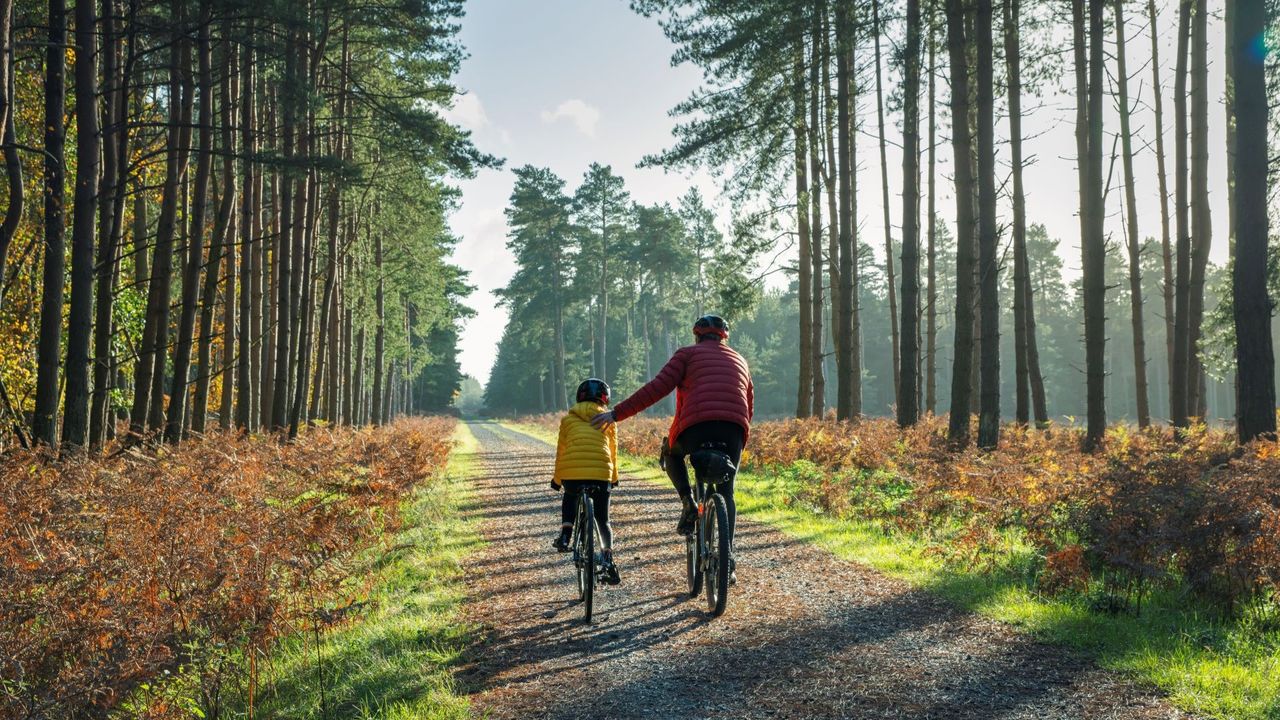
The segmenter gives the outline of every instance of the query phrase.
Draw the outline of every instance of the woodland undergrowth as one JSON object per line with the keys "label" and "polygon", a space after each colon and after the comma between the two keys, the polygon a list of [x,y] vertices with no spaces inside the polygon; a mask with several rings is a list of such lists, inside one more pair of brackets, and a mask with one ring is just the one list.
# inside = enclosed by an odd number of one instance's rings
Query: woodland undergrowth
{"label": "woodland undergrowth", "polygon": [[59,460],[34,452],[10,452],[0,462],[0,718],[53,717],[211,717],[232,697],[252,700],[258,675],[256,664],[281,637],[302,633],[317,634],[357,613],[367,590],[358,558],[392,539],[402,522],[401,503],[415,487],[438,476],[449,455],[454,419],[418,417],[375,429],[310,429],[286,444],[269,437],[216,433],[184,444]]}

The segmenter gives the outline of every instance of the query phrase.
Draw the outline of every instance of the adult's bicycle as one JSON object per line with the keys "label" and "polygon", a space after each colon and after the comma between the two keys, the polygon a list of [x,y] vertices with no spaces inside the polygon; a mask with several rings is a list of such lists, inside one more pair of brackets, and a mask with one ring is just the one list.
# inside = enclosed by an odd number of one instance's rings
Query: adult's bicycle
{"label": "adult's bicycle", "polygon": [[688,589],[691,597],[697,597],[705,586],[707,610],[714,618],[722,615],[726,608],[730,582],[732,551],[726,500],[718,491],[719,485],[733,480],[736,470],[723,442],[708,442],[688,456],[695,475],[692,499],[697,509],[697,519],[694,531],[686,536],[686,569]]}

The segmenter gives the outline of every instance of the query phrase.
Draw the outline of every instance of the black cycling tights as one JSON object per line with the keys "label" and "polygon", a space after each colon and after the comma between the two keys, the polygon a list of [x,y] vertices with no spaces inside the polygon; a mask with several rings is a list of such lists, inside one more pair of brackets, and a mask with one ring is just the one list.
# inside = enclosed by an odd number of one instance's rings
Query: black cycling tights
{"label": "black cycling tights", "polygon": [[563,482],[564,491],[562,501],[562,524],[572,526],[575,521],[579,497],[584,487],[589,486],[595,487],[598,491],[592,494],[595,519],[603,545],[602,550],[611,550],[612,532],[609,522],[609,507],[610,483],[603,481],[579,481],[567,480]]}
{"label": "black cycling tights", "polygon": [[[666,472],[681,499],[690,497],[691,493],[688,468],[685,461],[686,456],[700,449],[705,442],[724,443],[723,450],[729,455],[735,467],[739,465],[744,443],[744,429],[736,423],[723,421],[710,421],[695,424],[685,429],[668,448],[666,460]],[[726,499],[729,521],[729,537],[733,537],[736,520],[736,509],[733,480],[718,485],[718,492]]]}

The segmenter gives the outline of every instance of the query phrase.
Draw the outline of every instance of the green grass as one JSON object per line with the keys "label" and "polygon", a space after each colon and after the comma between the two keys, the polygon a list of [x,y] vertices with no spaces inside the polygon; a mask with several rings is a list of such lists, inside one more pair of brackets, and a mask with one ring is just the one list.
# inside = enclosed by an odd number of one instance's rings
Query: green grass
{"label": "green grass", "polygon": [[[1141,615],[1100,613],[1091,609],[1087,596],[1046,597],[1033,591],[1023,559],[1027,549],[1011,537],[1008,562],[991,571],[973,570],[951,564],[928,552],[924,539],[889,531],[872,522],[835,517],[794,502],[802,473],[742,473],[736,485],[738,511],[775,527],[790,536],[821,546],[841,558],[859,563],[941,596],[957,606],[1001,621],[1043,640],[1082,650],[1094,656],[1101,666],[1126,673],[1161,688],[1179,708],[1210,717],[1250,719],[1280,719],[1280,608],[1260,606],[1244,614],[1244,619],[1224,619],[1189,600],[1176,590],[1161,591],[1144,601]],[[627,456],[622,459],[625,470],[655,482],[668,482],[650,459]],[[541,440],[554,440],[552,434],[538,427],[511,424],[511,428]]]}
{"label": "green grass", "polygon": [[390,544],[392,552],[380,551],[366,559],[369,573],[377,573],[367,604],[354,619],[320,635],[318,648],[314,634],[303,632],[284,640],[259,667],[263,685],[255,702],[257,718],[394,720],[426,720],[468,718],[469,704],[456,688],[452,673],[474,630],[461,620],[460,607],[464,596],[460,560],[481,542],[476,530],[460,511],[471,491],[464,477],[478,444],[465,425],[459,423],[446,475],[417,489],[404,508],[404,529]]}

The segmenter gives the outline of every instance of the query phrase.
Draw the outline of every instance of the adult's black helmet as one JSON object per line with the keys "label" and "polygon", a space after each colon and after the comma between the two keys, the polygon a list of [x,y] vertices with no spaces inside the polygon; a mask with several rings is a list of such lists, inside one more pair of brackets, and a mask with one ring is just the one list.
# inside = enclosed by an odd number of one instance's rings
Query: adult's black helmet
{"label": "adult's black helmet", "polygon": [[729,324],[722,318],[716,315],[704,315],[696,320],[693,326],[693,333],[700,338],[706,335],[716,335],[722,338],[727,338],[729,333]]}
{"label": "adult's black helmet", "polygon": [[581,383],[577,388],[576,397],[577,402],[593,401],[605,404],[609,404],[610,394],[610,388],[605,381],[595,378],[589,378]]}

